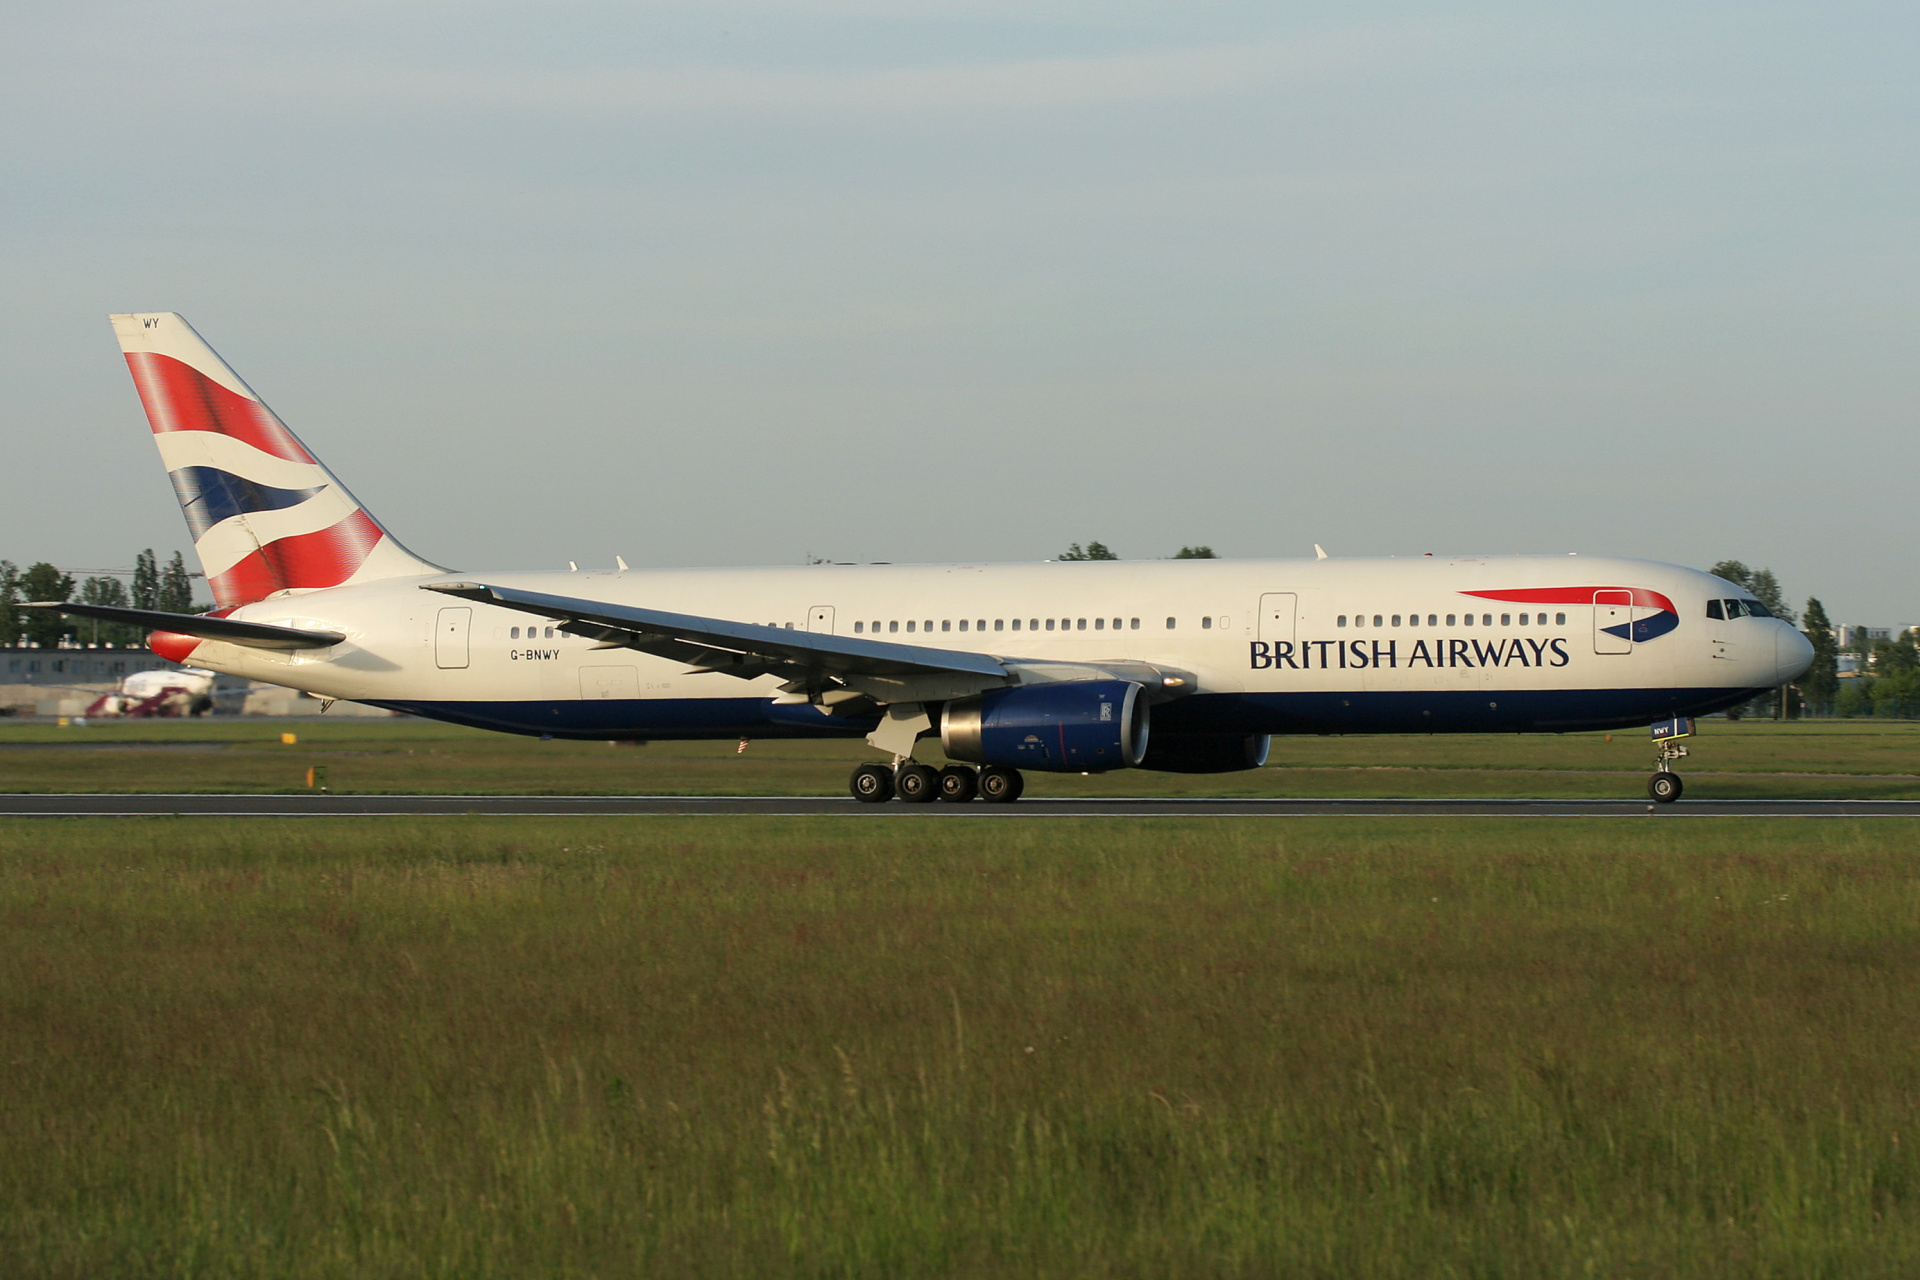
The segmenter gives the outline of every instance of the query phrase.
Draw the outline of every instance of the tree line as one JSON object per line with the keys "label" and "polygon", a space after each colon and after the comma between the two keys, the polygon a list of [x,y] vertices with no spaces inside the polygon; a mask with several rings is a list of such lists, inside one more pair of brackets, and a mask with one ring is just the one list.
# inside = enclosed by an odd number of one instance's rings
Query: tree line
{"label": "tree line", "polygon": [[47,562],[35,563],[22,570],[11,560],[0,560],[0,645],[13,646],[28,643],[54,648],[63,642],[137,647],[145,643],[147,628],[17,608],[22,603],[49,601],[86,603],[184,613],[204,612],[210,606],[194,602],[192,581],[179,550],[163,565],[151,547],[138,553],[130,583],[117,576],[97,575],[78,580]]}

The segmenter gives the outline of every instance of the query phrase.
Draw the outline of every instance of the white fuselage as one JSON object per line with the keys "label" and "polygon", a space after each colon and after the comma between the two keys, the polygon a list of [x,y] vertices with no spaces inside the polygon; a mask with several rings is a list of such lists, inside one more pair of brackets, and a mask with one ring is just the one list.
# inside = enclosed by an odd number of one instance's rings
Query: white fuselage
{"label": "white fuselage", "polygon": [[[1156,710],[1155,726],[1254,733],[1534,730],[1624,726],[1722,708],[1799,675],[1812,652],[1798,632],[1774,618],[1709,619],[1706,601],[1746,594],[1708,574],[1655,562],[1582,556],[1095,562],[911,566],[888,565],[484,575],[488,584],[614,604],[985,654],[1025,662],[1141,662],[1191,675],[1190,694]],[[457,601],[420,587],[474,575],[436,575],[285,594],[236,609],[236,619],[346,634],[333,648],[278,653],[210,640],[192,650],[193,664],[341,698],[510,731],[589,737],[856,736],[872,725],[781,699],[776,677],[746,680],[566,634],[550,620],[502,607]]]}

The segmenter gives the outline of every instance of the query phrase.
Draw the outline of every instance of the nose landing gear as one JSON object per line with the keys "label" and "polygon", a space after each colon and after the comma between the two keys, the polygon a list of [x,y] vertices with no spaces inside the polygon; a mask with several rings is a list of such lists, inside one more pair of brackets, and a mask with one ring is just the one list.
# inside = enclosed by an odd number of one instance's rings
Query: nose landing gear
{"label": "nose landing gear", "polygon": [[1651,733],[1656,745],[1656,758],[1655,771],[1648,781],[1648,796],[1657,803],[1670,804],[1681,798],[1684,788],[1681,777],[1672,770],[1672,762],[1689,756],[1689,749],[1678,740],[1693,735],[1694,723],[1690,717],[1679,717],[1651,725]]}

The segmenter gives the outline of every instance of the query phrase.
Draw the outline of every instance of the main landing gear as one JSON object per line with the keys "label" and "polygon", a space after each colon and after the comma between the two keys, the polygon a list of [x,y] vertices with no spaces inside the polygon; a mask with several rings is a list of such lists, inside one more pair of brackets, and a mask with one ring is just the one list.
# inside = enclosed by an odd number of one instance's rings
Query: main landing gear
{"label": "main landing gear", "polygon": [[893,767],[871,762],[857,766],[850,777],[850,792],[856,800],[876,805],[897,798],[906,803],[925,804],[938,800],[958,805],[978,798],[988,803],[1005,804],[1018,800],[1024,789],[1023,776],[1016,770],[994,766],[978,769],[954,763],[939,770],[907,760]]}

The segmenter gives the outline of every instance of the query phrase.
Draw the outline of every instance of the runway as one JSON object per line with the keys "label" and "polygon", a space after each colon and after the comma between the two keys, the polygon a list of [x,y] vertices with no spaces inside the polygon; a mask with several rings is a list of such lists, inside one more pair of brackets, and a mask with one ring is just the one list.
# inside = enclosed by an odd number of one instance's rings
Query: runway
{"label": "runway", "polygon": [[1271,798],[1025,799],[1013,805],[862,804],[845,797],[653,796],[466,796],[283,794],[69,794],[65,795],[0,795],[0,817],[121,817],[156,816],[281,817],[362,816],[490,816],[591,817],[627,816],[915,818],[928,821],[970,818],[1151,818],[1462,817],[1565,818],[1638,817],[1920,818],[1920,800],[1686,800],[1663,806],[1633,799],[1275,799]]}

